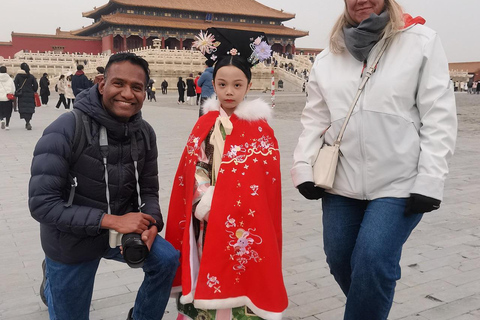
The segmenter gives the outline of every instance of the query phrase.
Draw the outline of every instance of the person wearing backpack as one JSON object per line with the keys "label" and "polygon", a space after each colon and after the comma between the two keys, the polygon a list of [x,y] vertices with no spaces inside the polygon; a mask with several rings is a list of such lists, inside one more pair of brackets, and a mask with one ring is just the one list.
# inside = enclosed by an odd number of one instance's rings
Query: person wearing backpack
{"label": "person wearing backpack", "polygon": [[[172,282],[179,263],[179,253],[158,234],[164,226],[159,205],[159,192],[156,136],[154,130],[142,117],[141,111],[145,97],[149,75],[148,62],[132,53],[120,53],[111,56],[105,70],[104,79],[98,84],[78,95],[72,112],[65,113],[47,127],[35,148],[29,187],[29,206],[32,217],[40,223],[40,233],[42,246],[45,253],[44,276],[40,292],[46,302],[51,319],[88,319],[96,271],[102,258],[126,262],[133,267],[142,267],[145,275],[133,308],[129,310],[128,319],[146,320],[161,319],[169,298]],[[141,263],[127,260],[127,241],[136,238],[133,253],[144,257]],[[122,233],[122,251],[117,242]]]}

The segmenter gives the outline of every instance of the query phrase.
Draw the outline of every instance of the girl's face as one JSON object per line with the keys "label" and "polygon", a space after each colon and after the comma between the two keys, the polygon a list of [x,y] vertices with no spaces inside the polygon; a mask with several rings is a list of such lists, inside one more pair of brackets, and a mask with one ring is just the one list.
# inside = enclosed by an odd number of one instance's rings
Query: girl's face
{"label": "girl's face", "polygon": [[217,72],[213,83],[214,89],[220,102],[222,109],[230,116],[238,105],[244,98],[251,86],[245,74],[238,68],[232,65],[228,65],[220,68]]}
{"label": "girl's face", "polygon": [[358,24],[369,17],[373,13],[378,15],[382,12],[385,5],[385,0],[345,0],[346,6],[348,13],[354,22]]}

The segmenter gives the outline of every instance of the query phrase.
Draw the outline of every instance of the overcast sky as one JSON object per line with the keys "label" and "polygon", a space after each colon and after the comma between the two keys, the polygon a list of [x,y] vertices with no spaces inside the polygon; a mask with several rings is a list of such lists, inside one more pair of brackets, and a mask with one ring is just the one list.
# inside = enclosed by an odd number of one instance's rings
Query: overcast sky
{"label": "overcast sky", "polygon": [[[440,34],[449,62],[459,62],[480,61],[480,42],[477,37],[480,30],[480,0],[397,0],[411,16],[420,15],[427,20],[426,25],[435,30]],[[60,27],[64,30],[73,30],[92,24],[92,19],[83,18],[81,13],[102,5],[106,4],[108,0],[25,0],[21,1],[2,1],[2,17],[0,21],[0,41],[11,41],[11,31],[20,32],[54,34],[56,28]],[[309,36],[297,40],[296,47],[323,48],[328,44],[328,34],[335,20],[341,13],[343,9],[343,0],[257,0],[261,3],[273,8],[296,14],[296,18],[285,23],[285,25],[310,32]]]}

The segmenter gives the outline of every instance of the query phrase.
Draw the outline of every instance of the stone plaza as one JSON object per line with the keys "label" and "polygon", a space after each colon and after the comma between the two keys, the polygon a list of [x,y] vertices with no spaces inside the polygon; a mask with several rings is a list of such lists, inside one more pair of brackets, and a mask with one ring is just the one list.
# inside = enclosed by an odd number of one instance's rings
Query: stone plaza
{"label": "stone plaza", "polygon": [[[456,93],[459,128],[456,151],[450,162],[450,173],[446,183],[445,195],[440,210],[426,214],[405,245],[401,262],[402,278],[398,281],[394,303],[389,319],[416,320],[480,320],[480,99],[480,95]],[[17,112],[13,114],[9,131],[0,130],[0,242],[3,248],[0,263],[0,320],[45,320],[49,318],[47,309],[39,297],[39,289],[42,279],[41,263],[44,257],[39,238],[39,224],[30,215],[28,207],[28,185],[33,150],[45,127],[64,111],[54,109],[58,96],[54,91],[47,107],[38,107],[32,121],[33,130],[27,131]],[[328,270],[322,245],[321,202],[305,200],[292,185],[289,171],[292,165],[292,154],[301,131],[300,117],[305,101],[305,94],[281,92],[276,97],[275,117],[272,124],[279,142],[282,159],[283,207],[283,271],[290,304],[283,319],[328,320],[342,320],[345,298]],[[157,94],[157,102],[146,102],[142,111],[145,119],[152,125],[157,134],[159,157],[160,202],[165,222],[173,179],[180,156],[189,133],[198,116],[198,107],[193,105],[177,105],[177,93],[173,90],[167,95]],[[132,306],[143,275],[142,271],[114,261],[102,260],[97,274],[90,315],[91,320],[123,320]],[[163,319],[176,320],[175,301],[171,298]],[[270,101],[269,93],[253,92],[249,98],[260,96]]]}

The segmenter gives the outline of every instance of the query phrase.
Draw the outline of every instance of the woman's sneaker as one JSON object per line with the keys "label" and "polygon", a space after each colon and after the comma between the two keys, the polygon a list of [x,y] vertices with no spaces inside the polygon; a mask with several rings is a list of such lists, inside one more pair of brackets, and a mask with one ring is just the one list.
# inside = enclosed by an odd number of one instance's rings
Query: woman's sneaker
{"label": "woman's sneaker", "polygon": [[28,130],[32,130],[32,127],[30,123],[26,123],[25,128]]}
{"label": "woman's sneaker", "polygon": [[6,124],[5,120],[1,120],[1,129],[5,129],[6,125]]}

